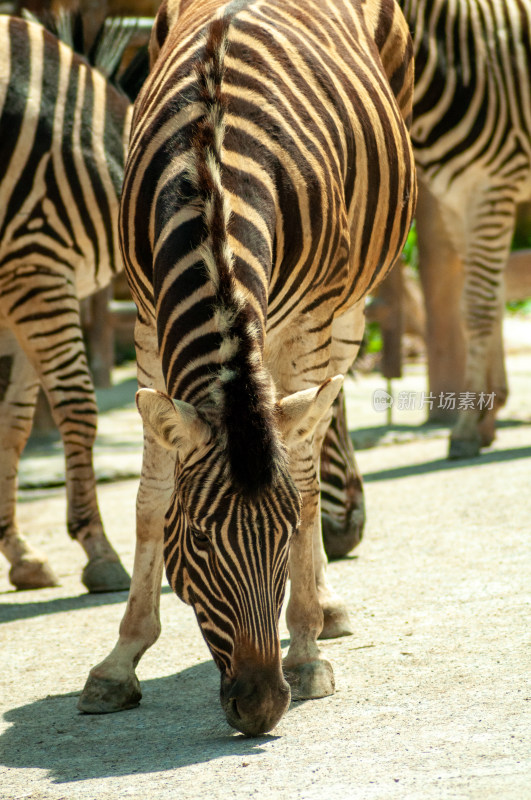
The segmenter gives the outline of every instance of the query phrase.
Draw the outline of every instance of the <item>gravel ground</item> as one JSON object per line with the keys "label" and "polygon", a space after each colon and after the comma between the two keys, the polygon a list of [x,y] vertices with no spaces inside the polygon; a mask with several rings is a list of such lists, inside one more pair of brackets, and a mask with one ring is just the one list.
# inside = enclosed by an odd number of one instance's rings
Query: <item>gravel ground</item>
{"label": "gravel ground", "polygon": [[[76,712],[76,700],[91,666],[105,656],[114,643],[127,596],[123,593],[87,596],[80,582],[84,554],[64,533],[64,489],[38,487],[36,477],[46,466],[35,449],[25,458],[24,473],[28,488],[20,491],[19,520],[33,542],[47,553],[62,582],[58,588],[22,593],[11,591],[4,566],[0,573],[1,670],[0,789],[1,800],[114,800],[120,798],[178,800],[272,797],[282,800],[405,798],[412,800],[531,798],[531,709],[529,619],[531,565],[529,541],[531,437],[529,360],[518,355],[509,363],[513,395],[495,446],[474,462],[447,462],[444,429],[416,429],[419,417],[402,417],[391,430],[369,412],[371,393],[382,380],[372,376],[348,384],[349,412],[380,446],[360,451],[359,460],[366,482],[368,521],[365,538],[353,557],[329,565],[330,578],[350,607],[356,635],[322,644],[323,653],[334,665],[337,691],[331,698],[295,703],[272,734],[248,740],[227,727],[218,702],[218,677],[191,612],[165,587],[162,597],[162,635],[137,669],[145,695],[139,708],[116,715],[84,716]],[[129,570],[132,565],[136,480],[122,477],[138,468],[134,440],[140,432],[130,407],[102,415],[101,471],[114,482],[100,486],[100,502],[108,533]],[[420,371],[412,370],[398,386],[420,387]],[[115,474],[109,474],[108,453],[114,453]]]}

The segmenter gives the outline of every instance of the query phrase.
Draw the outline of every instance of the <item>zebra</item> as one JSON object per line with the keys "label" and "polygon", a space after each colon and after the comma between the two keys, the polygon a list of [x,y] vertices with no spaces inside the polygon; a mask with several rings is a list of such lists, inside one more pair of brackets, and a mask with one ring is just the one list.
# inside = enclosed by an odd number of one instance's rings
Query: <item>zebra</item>
{"label": "zebra", "polygon": [[484,0],[465,3],[461,0],[405,0],[404,10],[412,31],[416,60],[416,76],[412,136],[418,173],[424,192],[434,198],[437,209],[434,216],[444,228],[452,248],[463,265],[462,315],[466,337],[463,389],[476,395],[495,393],[493,409],[469,408],[460,410],[450,440],[449,457],[454,458],[477,456],[480,448],[493,442],[496,409],[506,402],[507,388],[503,359],[502,326],[504,302],[503,271],[509,255],[518,203],[531,197],[531,8],[517,0],[502,0],[494,5]]}
{"label": "zebra", "polygon": [[[16,518],[16,490],[19,461],[31,429],[39,384],[44,387],[64,446],[66,466],[67,524],[70,536],[81,544],[89,558],[81,579],[90,592],[125,590],[130,578],[105,535],[97,503],[92,453],[96,430],[97,408],[80,325],[79,299],[105,286],[123,266],[117,235],[118,206],[132,109],[131,99],[100,71],[38,22],[2,14],[0,23],[0,437],[3,446],[0,467],[0,550],[10,563],[9,580],[18,590],[56,585],[57,580],[45,556],[32,548],[18,528]],[[126,44],[124,37],[117,52],[113,45],[119,32],[115,27],[99,41],[100,54],[111,68]],[[141,56],[124,79],[127,88],[140,88]],[[79,33],[79,23],[72,18],[72,31]]]}
{"label": "zebra", "polygon": [[120,212],[120,230],[126,272],[138,311],[136,338],[139,386],[137,402],[144,426],[143,468],[137,500],[137,543],[131,590],[117,645],[103,662],[92,668],[77,706],[82,712],[103,713],[136,706],[142,696],[134,667],[160,634],[158,607],[163,564],[175,594],[194,608],[202,634],[221,675],[221,702],[228,724],[250,736],[272,729],[290,702],[290,689],[283,675],[278,625],[289,567],[291,590],[286,612],[291,641],[285,664],[301,698],[323,697],[335,691],[332,666],[320,656],[316,638],[352,633],[347,608],[327,584],[320,529],[318,470],[320,446],[343,375],[357,353],[363,328],[363,296],[386,275],[403,247],[416,198],[415,170],[407,126],[411,108],[413,71],[410,37],[403,16],[393,0],[237,0],[181,4],[171,0],[161,5],[152,33],[152,70],[136,102]]}
{"label": "zebra", "polygon": [[341,558],[355,548],[362,540],[366,520],[365,503],[362,474],[358,467],[352,442],[348,431],[344,393],[341,389],[332,407],[332,417],[323,442],[320,461],[321,521],[324,548],[329,559]]}
{"label": "zebra", "polygon": [[[518,0],[399,0],[413,39],[415,59],[415,85],[411,134],[419,183],[418,227],[420,272],[428,311],[427,316],[430,381],[442,360],[450,383],[437,387],[436,402],[441,391],[468,392],[472,402],[459,410],[449,443],[449,458],[474,457],[495,438],[495,412],[506,402],[507,386],[503,354],[502,323],[504,305],[503,272],[509,254],[518,203],[531,197],[531,8]],[[360,538],[360,531],[348,521],[361,506],[360,496],[351,500],[352,471],[346,422],[339,419],[341,408],[337,406],[325,446],[331,452],[321,476],[326,500],[325,536],[334,555],[346,554]],[[461,325],[466,334],[464,375],[460,375],[457,343],[462,336]],[[438,341],[432,332],[444,330],[449,339]],[[494,394],[494,403],[479,401]],[[328,469],[327,463],[334,463],[333,475]],[[461,311],[455,307],[461,294]],[[429,247],[429,259],[422,258]]]}

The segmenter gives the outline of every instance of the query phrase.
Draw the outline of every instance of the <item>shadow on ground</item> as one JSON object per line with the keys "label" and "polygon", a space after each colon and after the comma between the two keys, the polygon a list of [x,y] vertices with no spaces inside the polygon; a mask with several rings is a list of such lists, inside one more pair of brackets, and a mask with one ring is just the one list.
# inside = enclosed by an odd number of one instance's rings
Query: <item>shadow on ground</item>
{"label": "shadow on ground", "polygon": [[531,457],[531,447],[526,447],[503,450],[497,450],[490,452],[482,452],[478,458],[452,460],[442,459],[383,470],[370,473],[364,473],[363,478],[364,483],[400,478],[440,471],[452,470],[470,467],[478,467],[494,463]]}
{"label": "shadow on ground", "polygon": [[[388,444],[403,443],[450,435],[451,423],[427,421],[419,424],[389,424],[367,427],[353,428],[349,430],[350,437],[356,450],[370,449],[384,443]],[[508,419],[496,421],[496,429],[513,428],[529,425],[531,420]]]}
{"label": "shadow on ground", "polygon": [[[16,620],[51,614],[85,609],[99,606],[126,603],[128,596],[128,590],[120,592],[91,594],[86,593],[69,597],[56,598],[34,602],[8,603],[0,603],[0,623],[11,622]],[[173,593],[170,586],[162,586],[161,593]],[[13,590],[4,594],[12,595],[17,591]]]}
{"label": "shadow on ground", "polygon": [[263,752],[261,745],[275,737],[265,736],[249,740],[232,730],[225,721],[219,702],[219,674],[213,662],[208,661],[189,668],[178,674],[142,682],[143,698],[140,707],[119,713],[103,715],[80,715],[76,708],[78,693],[51,696],[6,712],[4,719],[12,725],[0,738],[0,763],[8,768],[45,769],[55,783],[66,783],[93,779],[173,770],[193,764],[205,763],[227,755],[250,757]]}

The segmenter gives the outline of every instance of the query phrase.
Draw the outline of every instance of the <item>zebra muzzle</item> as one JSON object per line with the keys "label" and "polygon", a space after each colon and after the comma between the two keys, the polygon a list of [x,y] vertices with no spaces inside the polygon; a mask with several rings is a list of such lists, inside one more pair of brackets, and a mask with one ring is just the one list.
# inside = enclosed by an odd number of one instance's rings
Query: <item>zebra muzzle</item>
{"label": "zebra muzzle", "polygon": [[291,697],[290,689],[279,666],[268,668],[250,665],[238,670],[237,677],[230,679],[224,673],[221,678],[220,698],[229,725],[248,736],[257,736],[271,730],[277,724],[288,708]]}

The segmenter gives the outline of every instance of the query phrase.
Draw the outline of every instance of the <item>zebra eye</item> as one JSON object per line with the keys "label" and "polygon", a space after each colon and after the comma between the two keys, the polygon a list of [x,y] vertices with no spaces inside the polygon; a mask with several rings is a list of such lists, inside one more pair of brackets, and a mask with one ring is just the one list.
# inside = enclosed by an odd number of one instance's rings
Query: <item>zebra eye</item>
{"label": "zebra eye", "polygon": [[207,544],[209,541],[209,537],[204,532],[190,526],[190,531],[195,541],[199,544]]}

